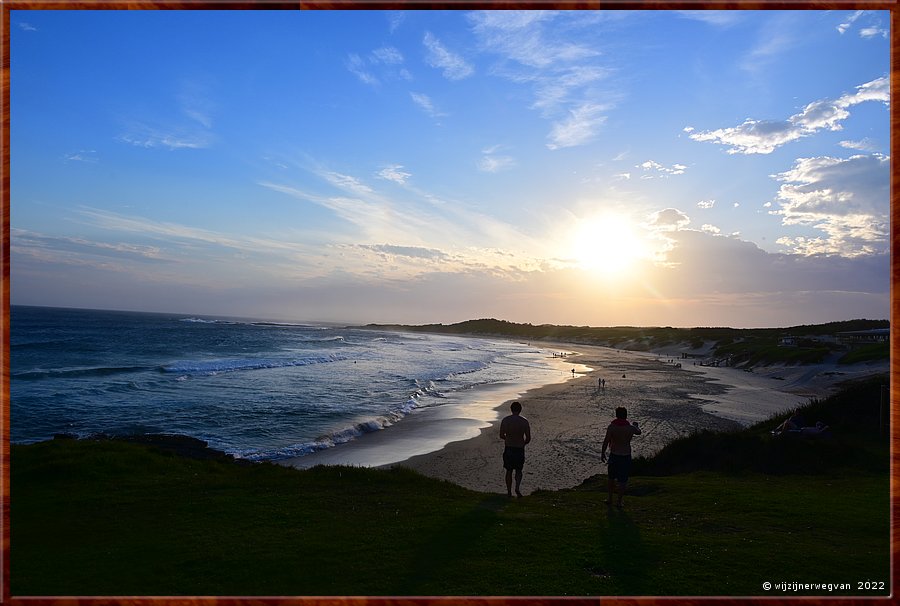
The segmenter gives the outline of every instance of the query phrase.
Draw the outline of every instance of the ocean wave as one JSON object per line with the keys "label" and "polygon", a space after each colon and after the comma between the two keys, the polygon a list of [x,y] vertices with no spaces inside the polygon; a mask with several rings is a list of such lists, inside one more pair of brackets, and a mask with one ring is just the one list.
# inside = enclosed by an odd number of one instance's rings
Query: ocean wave
{"label": "ocean wave", "polygon": [[222,320],[215,320],[193,317],[188,318],[183,318],[178,321],[183,322],[189,323],[212,324],[219,324],[230,325],[239,324],[239,322]]}
{"label": "ocean wave", "polygon": [[273,327],[300,328],[312,330],[327,330],[330,328],[301,323],[282,322],[272,321],[250,321],[215,319],[196,317],[179,318],[179,322],[207,324],[234,325],[240,325],[264,327]]}
{"label": "ocean wave", "polygon": [[433,381],[428,380],[424,386],[417,380],[414,381],[416,389],[412,396],[417,398],[426,395],[438,398],[446,398],[445,394],[441,391],[438,388]]}
{"label": "ocean wave", "polygon": [[100,376],[140,372],[151,370],[149,367],[137,366],[128,366],[126,367],[85,367],[53,369],[34,369],[26,371],[20,371],[12,373],[11,378],[18,380],[37,380],[51,378],[83,377]]}
{"label": "ocean wave", "polygon": [[161,371],[167,373],[176,373],[180,375],[203,375],[208,376],[223,373],[250,370],[284,368],[310,365],[333,362],[347,359],[346,356],[331,355],[284,359],[272,358],[226,359],[202,361],[176,361],[161,367]]}
{"label": "ocean wave", "polygon": [[446,378],[452,378],[456,376],[474,373],[483,370],[491,365],[491,362],[487,361],[469,361],[471,362],[462,363],[459,368],[447,373]]}
{"label": "ocean wave", "polygon": [[324,337],[300,337],[302,341],[310,343],[342,343],[346,342],[345,337],[340,335],[334,335],[336,336]]}
{"label": "ocean wave", "polygon": [[349,442],[366,434],[381,430],[397,423],[414,410],[419,407],[417,395],[413,394],[405,403],[383,415],[358,422],[352,425],[321,436],[315,440],[294,445],[271,451],[228,451],[234,457],[254,461],[274,461],[300,457],[331,448]]}
{"label": "ocean wave", "polygon": [[328,327],[319,327],[307,324],[299,323],[280,322],[268,321],[256,321],[254,322],[249,322],[250,325],[255,326],[287,327],[292,328],[301,328],[313,330],[328,330]]}

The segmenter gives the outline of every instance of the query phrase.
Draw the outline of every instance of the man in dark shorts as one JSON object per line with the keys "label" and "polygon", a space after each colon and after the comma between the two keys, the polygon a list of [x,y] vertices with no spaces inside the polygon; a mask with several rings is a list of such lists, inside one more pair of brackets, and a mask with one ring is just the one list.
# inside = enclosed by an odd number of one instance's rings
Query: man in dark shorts
{"label": "man in dark shorts", "polygon": [[617,507],[621,508],[623,498],[629,475],[631,463],[631,440],[634,435],[641,435],[637,422],[629,424],[627,420],[627,409],[619,406],[616,410],[616,418],[608,426],[602,447],[601,462],[607,462],[606,450],[610,447],[610,454],[608,466],[608,497],[606,504],[611,506],[614,487],[617,480],[619,486]]}
{"label": "man in dark shorts", "polygon": [[516,482],[515,489],[517,497],[522,497],[520,489],[525,458],[525,445],[531,441],[530,425],[527,419],[521,416],[522,405],[515,400],[510,407],[512,414],[505,417],[500,423],[500,438],[504,440],[505,444],[503,455],[503,464],[506,471],[505,478],[508,496],[512,497],[512,479],[514,470]]}

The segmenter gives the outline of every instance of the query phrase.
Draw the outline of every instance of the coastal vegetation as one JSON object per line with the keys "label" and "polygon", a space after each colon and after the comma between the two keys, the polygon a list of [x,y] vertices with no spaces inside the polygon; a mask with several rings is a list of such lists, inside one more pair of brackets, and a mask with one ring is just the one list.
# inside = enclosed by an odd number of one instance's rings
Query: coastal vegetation
{"label": "coastal vegetation", "polygon": [[[301,471],[269,463],[240,465],[226,457],[177,454],[153,445],[110,440],[59,440],[11,447],[10,575],[12,596],[59,595],[565,595],[887,596],[890,591],[890,515],[889,440],[881,399],[887,376],[847,385],[841,393],[801,408],[809,422],[823,420],[833,428],[831,439],[774,438],[770,432],[786,415],[741,431],[690,436],[677,440],[650,459],[637,459],[624,510],[605,507],[606,475],[597,475],[572,490],[538,491],[522,499],[475,492],[404,469],[321,467]],[[766,583],[839,583],[839,588],[763,589]]]}
{"label": "coastal vegetation", "polygon": [[[553,341],[619,348],[635,351],[649,351],[675,346],[684,346],[698,352],[692,356],[725,362],[729,365],[750,368],[759,365],[821,363],[834,354],[840,364],[889,359],[888,343],[864,346],[865,353],[850,349],[834,338],[840,333],[866,331],[889,328],[889,321],[861,319],[821,324],[776,328],[739,329],[723,327],[676,328],[672,327],[602,327],[524,324],[494,319],[478,319],[453,324],[401,325],[368,324],[365,328],[389,330],[502,337],[533,341]],[[784,339],[790,339],[791,346],[784,346]]]}

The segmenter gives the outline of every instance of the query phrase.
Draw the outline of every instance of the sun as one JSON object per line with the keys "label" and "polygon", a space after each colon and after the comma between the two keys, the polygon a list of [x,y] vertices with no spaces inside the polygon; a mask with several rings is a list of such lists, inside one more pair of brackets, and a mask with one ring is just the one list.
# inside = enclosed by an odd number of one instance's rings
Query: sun
{"label": "sun", "polygon": [[637,233],[633,223],[622,215],[605,214],[581,220],[572,230],[568,257],[572,259],[579,268],[601,273],[620,274],[632,268],[637,260],[647,255],[647,247]]}

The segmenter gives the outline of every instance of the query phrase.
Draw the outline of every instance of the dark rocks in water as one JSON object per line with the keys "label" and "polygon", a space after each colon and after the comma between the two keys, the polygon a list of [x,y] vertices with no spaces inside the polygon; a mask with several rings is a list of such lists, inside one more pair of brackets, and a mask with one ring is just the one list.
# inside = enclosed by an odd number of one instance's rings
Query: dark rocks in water
{"label": "dark rocks in water", "polygon": [[56,433],[52,435],[54,440],[74,440],[78,439],[76,435],[68,433]]}

